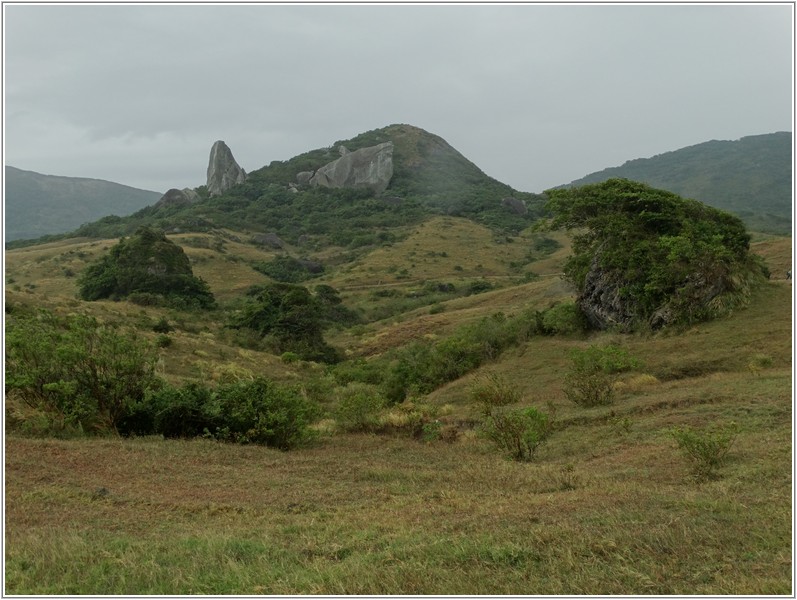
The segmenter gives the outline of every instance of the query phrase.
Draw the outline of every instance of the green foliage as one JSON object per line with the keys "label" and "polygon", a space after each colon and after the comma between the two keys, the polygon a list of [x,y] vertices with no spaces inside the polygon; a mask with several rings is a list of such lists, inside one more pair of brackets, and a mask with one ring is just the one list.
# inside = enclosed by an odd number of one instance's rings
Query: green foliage
{"label": "green foliage", "polygon": [[691,462],[693,474],[697,480],[702,481],[715,477],[717,469],[722,466],[729,451],[739,432],[739,426],[735,423],[731,423],[724,426],[716,426],[703,429],[698,429],[687,427],[673,428],[669,432],[686,458]]}
{"label": "green foliage", "polygon": [[146,390],[159,384],[154,372],[156,357],[153,349],[135,335],[100,323],[92,317],[81,315],[59,317],[46,311],[35,314],[8,317],[6,332],[6,392],[14,392],[28,405],[49,415],[56,430],[69,426],[89,431],[115,431],[121,419],[139,403],[143,401]]}
{"label": "green foliage", "polygon": [[284,450],[296,448],[312,440],[315,435],[309,426],[318,415],[318,406],[306,398],[296,389],[280,386],[264,378],[260,378],[250,381],[240,381],[223,385],[213,389],[199,383],[188,383],[179,388],[167,386],[149,392],[143,402],[133,408],[123,421],[122,433],[142,435],[157,434],[170,438],[210,437],[222,441],[260,444]]}
{"label": "green foliage", "polygon": [[352,382],[334,392],[338,399],[338,405],[335,412],[335,416],[338,427],[344,431],[371,431],[378,427],[379,423],[378,417],[380,412],[386,405],[386,401],[377,386],[356,382]]}
{"label": "green foliage", "polygon": [[292,283],[300,283],[309,279],[320,276],[323,272],[323,266],[308,261],[304,261],[288,256],[279,256],[268,262],[260,262],[252,265],[254,269],[279,282]]}
{"label": "green foliage", "polygon": [[481,427],[481,433],[514,460],[525,462],[533,460],[536,451],[547,439],[551,431],[549,418],[547,414],[532,407],[511,409],[503,408],[493,410]]}
{"label": "green foliage", "polygon": [[139,435],[160,434],[167,438],[189,438],[201,436],[205,431],[215,431],[221,424],[221,414],[211,389],[200,383],[190,382],[178,388],[166,386],[148,393],[144,402],[133,411],[125,421],[122,433]]}
{"label": "green foliage", "polygon": [[561,302],[539,314],[539,332],[549,335],[571,335],[584,332],[587,328],[587,323],[583,314],[576,304],[572,302]]}
{"label": "green foliage", "polygon": [[229,327],[236,329],[244,328],[254,331],[262,338],[267,336],[274,341],[274,350],[279,354],[292,351],[302,359],[325,362],[334,362],[338,360],[337,352],[323,340],[322,332],[326,324],[325,318],[329,295],[313,296],[305,287],[289,284],[276,283],[263,286],[254,298],[246,303],[243,308],[231,317]]}
{"label": "green foliage", "polygon": [[253,443],[266,445],[283,450],[288,450],[302,446],[315,439],[315,433],[309,426],[319,413],[317,405],[306,398],[295,388],[280,386],[264,378],[258,378],[253,381],[244,381],[219,387],[217,393],[222,425],[216,430],[215,438],[242,443]]}
{"label": "green foliage", "polygon": [[462,327],[450,337],[434,343],[418,342],[406,346],[395,353],[395,359],[384,380],[385,393],[390,402],[401,402],[410,394],[426,394],[446,383],[462,376],[490,360],[494,360],[507,348],[517,344],[525,338],[533,328],[529,321],[533,316],[526,314],[510,318],[501,313],[497,313],[473,324]]}
{"label": "green foliage", "polygon": [[517,388],[498,375],[491,374],[474,382],[470,390],[470,396],[478,405],[484,420],[479,430],[481,435],[492,442],[513,460],[527,462],[532,460],[538,447],[546,441],[552,430],[552,420],[549,415],[532,407],[522,408],[510,408],[509,405],[520,402],[521,396]]}
{"label": "green foliage", "polygon": [[166,317],[161,317],[158,321],[152,328],[154,332],[163,334],[167,334],[172,331],[174,331],[174,327],[171,325]]}
{"label": "green foliage", "polygon": [[479,405],[482,414],[487,417],[497,408],[517,403],[521,399],[520,394],[516,387],[510,384],[503,378],[495,374],[491,374],[478,380],[470,387],[470,393],[471,399]]}
{"label": "green foliage", "polygon": [[181,248],[166,238],[163,233],[143,226],[131,238],[124,238],[105,255],[85,269],[78,280],[79,294],[82,299],[91,301],[107,298],[115,300],[129,297],[141,305],[162,304],[183,308],[192,307],[209,308],[215,305],[215,301],[206,283],[193,275],[189,260]]}
{"label": "green foliage", "polygon": [[612,345],[602,346],[596,346],[592,345],[585,349],[574,349],[571,354],[571,366],[566,374],[564,391],[568,399],[581,406],[588,407],[609,404],[614,400],[614,385],[617,380],[617,374],[638,367],[639,363],[634,359],[623,349]]}
{"label": "green foliage", "polygon": [[630,316],[636,328],[645,323],[654,328],[673,323],[688,323],[718,316],[745,301],[754,285],[764,277],[762,266],[749,252],[749,236],[738,218],[695,201],[681,198],[675,194],[623,179],[612,179],[605,182],[572,189],[549,189],[547,207],[553,215],[551,226],[580,231],[573,237],[573,254],[563,267],[567,278],[574,283],[582,298],[587,288],[587,275],[596,276],[613,285],[624,313]]}

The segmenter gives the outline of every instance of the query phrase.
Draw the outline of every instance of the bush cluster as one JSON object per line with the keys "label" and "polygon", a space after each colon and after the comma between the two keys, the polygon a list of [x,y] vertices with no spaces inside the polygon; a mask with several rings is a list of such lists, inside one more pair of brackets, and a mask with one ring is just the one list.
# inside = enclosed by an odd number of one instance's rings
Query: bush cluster
{"label": "bush cluster", "polygon": [[5,392],[14,394],[31,407],[47,415],[55,431],[71,428],[86,431],[115,430],[119,422],[135,404],[143,399],[147,390],[159,385],[154,369],[157,356],[152,346],[132,332],[101,323],[92,317],[84,315],[61,317],[44,310],[31,315],[12,315],[7,319],[5,352],[6,362]]}
{"label": "bush cluster", "polygon": [[311,422],[318,416],[317,404],[308,400],[296,389],[280,386],[264,378],[224,384],[214,389],[198,383],[188,383],[178,389],[166,384],[155,374],[156,351],[153,346],[131,332],[105,324],[85,315],[59,317],[47,310],[31,314],[15,314],[8,317],[6,335],[6,370],[5,391],[46,416],[51,432],[71,430],[92,433],[114,432],[125,435],[162,435],[166,437],[192,437],[205,435],[220,440],[241,443],[258,443],[285,450],[298,446],[312,438]]}
{"label": "bush cluster", "polygon": [[319,413],[317,405],[306,399],[297,389],[280,386],[263,377],[250,381],[242,381],[220,385],[214,389],[198,383],[188,383],[179,388],[167,386],[149,392],[142,402],[138,403],[120,425],[120,433],[128,435],[146,435],[159,434],[169,438],[208,437],[222,441],[260,444],[284,450],[288,450],[305,444],[315,436],[309,426]]}
{"label": "bush cluster", "polygon": [[552,430],[552,420],[549,415],[533,407],[518,408],[508,406],[520,401],[520,394],[516,389],[501,378],[494,375],[480,381],[471,388],[471,396],[480,405],[484,420],[480,429],[481,435],[492,442],[513,460],[525,462],[533,460],[536,451],[548,438]]}
{"label": "bush cluster", "polygon": [[613,345],[599,346],[592,345],[584,349],[576,349],[571,352],[571,365],[566,375],[564,391],[568,399],[581,406],[588,407],[609,404],[614,400],[614,388],[618,374],[639,366],[638,361],[630,356],[626,350]]}
{"label": "bush cluster", "polygon": [[305,360],[333,363],[339,360],[338,352],[324,341],[323,330],[330,325],[331,316],[341,312],[340,301],[334,289],[329,286],[320,286],[315,296],[306,287],[284,283],[271,283],[258,288],[254,297],[243,305],[242,309],[231,316],[227,326],[233,329],[244,329],[254,331],[260,339],[268,338],[271,342],[272,350],[279,354],[290,352]]}

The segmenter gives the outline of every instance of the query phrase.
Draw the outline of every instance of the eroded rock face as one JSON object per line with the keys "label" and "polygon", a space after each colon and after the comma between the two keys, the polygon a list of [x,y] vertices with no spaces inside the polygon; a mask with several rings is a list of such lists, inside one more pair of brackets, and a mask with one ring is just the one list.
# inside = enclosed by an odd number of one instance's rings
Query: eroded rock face
{"label": "eroded rock face", "polygon": [[223,141],[219,140],[214,143],[211,149],[209,163],[207,171],[207,186],[210,196],[217,196],[222,194],[232,186],[244,182],[246,178],[246,173],[236,162],[229,147]]}
{"label": "eroded rock face", "polygon": [[583,291],[577,299],[577,304],[592,327],[600,330],[615,329],[622,331],[631,331],[634,319],[634,312],[633,307],[629,305],[628,299],[623,297],[620,292],[624,282],[619,280],[610,273],[598,268],[597,261],[593,261],[592,267],[586,276]]}
{"label": "eroded rock face", "polygon": [[301,183],[305,181],[312,185],[336,188],[369,188],[376,193],[381,193],[387,188],[393,173],[393,142],[386,142],[375,146],[364,148],[351,152],[345,151],[340,158],[318,169],[308,180],[306,171],[297,175],[297,181]]}

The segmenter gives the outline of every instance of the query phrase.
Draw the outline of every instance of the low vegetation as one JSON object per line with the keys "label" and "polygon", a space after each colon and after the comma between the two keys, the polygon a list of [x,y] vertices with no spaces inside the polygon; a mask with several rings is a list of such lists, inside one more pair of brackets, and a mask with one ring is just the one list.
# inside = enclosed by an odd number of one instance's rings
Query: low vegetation
{"label": "low vegetation", "polygon": [[[226,230],[170,235],[217,298],[213,310],[189,303],[136,304],[128,299],[80,300],[80,278],[119,242],[84,239],[21,248],[7,253],[6,329],[6,593],[157,595],[429,594],[664,595],[703,594],[771,595],[791,593],[791,287],[785,279],[791,240],[770,238],[750,245],[770,266],[774,277],[749,288],[749,302],[713,320],[633,333],[590,330],[573,288],[559,277],[570,243],[561,233],[508,236],[456,217],[440,217],[404,236],[377,245],[315,250],[310,258],[325,265],[324,273],[300,283],[278,282],[252,267],[285,256],[305,256],[303,249],[271,249],[249,243],[246,232]],[[461,253],[468,238],[486,255],[477,259]]]}

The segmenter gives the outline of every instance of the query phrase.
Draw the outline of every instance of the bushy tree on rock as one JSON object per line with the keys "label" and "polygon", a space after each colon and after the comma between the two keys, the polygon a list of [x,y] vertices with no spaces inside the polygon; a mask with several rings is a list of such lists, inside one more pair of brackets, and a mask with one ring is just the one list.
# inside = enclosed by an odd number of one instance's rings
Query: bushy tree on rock
{"label": "bushy tree on rock", "polygon": [[574,230],[573,251],[564,268],[565,275],[578,289],[577,303],[592,327],[599,329],[615,328],[626,331],[647,327],[655,330],[668,325],[689,323],[713,318],[745,303],[754,287],[768,275],[764,264],[749,251],[750,237],[741,221],[737,217],[696,201],[626,179],[611,179],[602,183],[547,191],[551,227]]}

